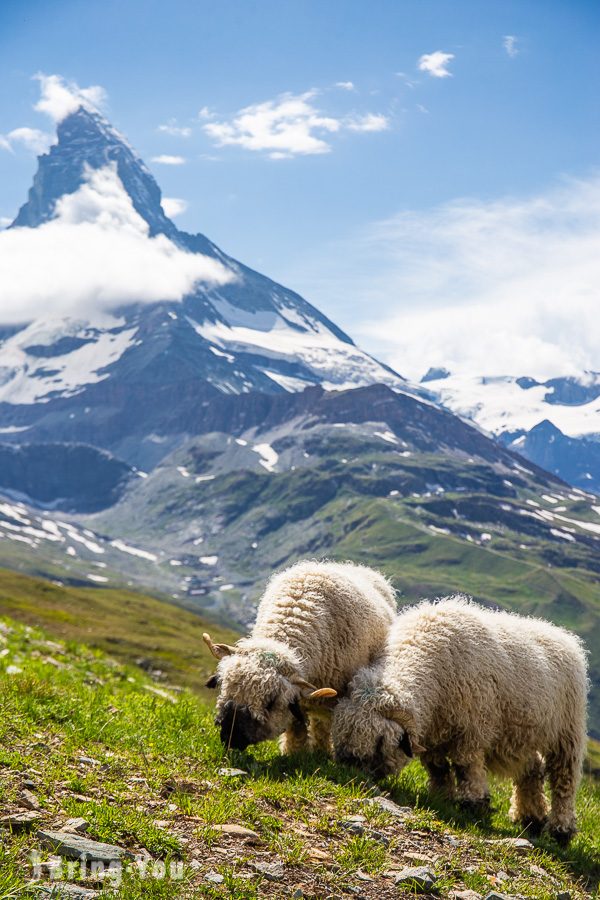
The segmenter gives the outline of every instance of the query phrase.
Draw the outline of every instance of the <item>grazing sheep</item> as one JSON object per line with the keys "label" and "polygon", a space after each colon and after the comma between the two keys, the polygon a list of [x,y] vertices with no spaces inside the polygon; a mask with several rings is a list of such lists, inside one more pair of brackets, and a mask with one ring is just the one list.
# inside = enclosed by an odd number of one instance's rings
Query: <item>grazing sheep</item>
{"label": "grazing sheep", "polygon": [[216,719],[224,745],[239,749],[284,734],[281,751],[289,753],[307,747],[330,749],[330,717],[310,701],[342,693],[358,668],[371,664],[383,647],[396,610],[395,593],[385,577],[373,569],[349,563],[303,561],[272,577],[260,602],[252,634],[232,647],[213,643],[207,634],[204,638],[214,656],[221,660],[216,673],[206,684],[210,687],[220,686]]}
{"label": "grazing sheep", "polygon": [[[466,805],[485,808],[489,801],[487,769],[513,778],[512,819],[536,829],[546,826],[556,839],[566,844],[575,831],[575,800],[586,743],[586,707],[587,681],[585,652],[577,636],[544,621],[485,609],[460,596],[434,603],[425,602],[400,614],[391,630],[385,652],[375,664],[358,672],[348,688],[348,697],[337,704],[332,720],[332,736],[337,760],[364,766],[378,776],[398,771],[417,753],[430,774],[430,787],[442,789]],[[549,778],[552,800],[549,816],[544,791],[544,774]]]}

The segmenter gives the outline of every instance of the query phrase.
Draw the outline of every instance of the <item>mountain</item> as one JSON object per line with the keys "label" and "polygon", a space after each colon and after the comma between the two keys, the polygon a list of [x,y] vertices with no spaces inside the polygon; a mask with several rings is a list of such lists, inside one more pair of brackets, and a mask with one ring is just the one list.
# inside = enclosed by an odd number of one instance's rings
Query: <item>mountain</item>
{"label": "mountain", "polygon": [[455,374],[443,368],[431,368],[420,382],[431,392],[431,397],[462,417],[471,420],[484,430],[529,460],[553,472],[575,486],[600,494],[600,373],[586,372],[578,377],[557,377],[542,382],[530,377],[478,377]]}
{"label": "mountain", "polygon": [[[95,171],[113,175],[112,196],[102,197],[103,214],[129,207],[151,236],[160,235],[171,247],[218,262],[232,280],[218,287],[197,287],[182,300],[145,304],[133,302],[99,314],[74,318],[50,316],[0,330],[0,439],[9,442],[83,442],[108,449],[125,460],[151,465],[160,455],[156,435],[168,451],[185,431],[187,419],[201,404],[226,395],[255,391],[277,393],[302,390],[309,385],[348,387],[380,382],[419,395],[404,379],[363,352],[339,328],[297,294],[232,259],[201,234],[192,235],[178,230],[162,209],[160,189],[149,171],[125,140],[101,115],[81,108],[58,124],[57,142],[41,157],[28,200],[21,208],[11,228],[39,228],[52,221],[64,200],[78,196]],[[83,194],[77,216],[86,214]],[[139,442],[147,443],[147,455],[139,450]]]}

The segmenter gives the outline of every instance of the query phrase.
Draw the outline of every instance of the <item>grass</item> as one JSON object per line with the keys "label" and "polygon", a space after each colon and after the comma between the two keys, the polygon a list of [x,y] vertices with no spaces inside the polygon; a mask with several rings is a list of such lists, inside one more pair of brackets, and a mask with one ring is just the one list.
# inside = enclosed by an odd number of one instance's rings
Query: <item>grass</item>
{"label": "grass", "polygon": [[[562,850],[544,836],[524,856],[500,840],[520,834],[507,817],[509,785],[503,781],[493,784],[494,813],[489,822],[477,822],[427,793],[424,773],[418,763],[378,785],[368,782],[361,772],[337,765],[325,755],[280,756],[275,744],[260,745],[243,754],[225,755],[212,722],[212,708],[187,689],[168,698],[154,694],[154,685],[143,672],[78,643],[49,641],[44,632],[7,620],[0,630],[0,806],[6,813],[18,809],[24,779],[31,779],[40,807],[40,824],[54,831],[72,817],[85,818],[90,838],[120,845],[138,857],[115,882],[105,882],[102,896],[132,900],[143,897],[171,900],[292,896],[297,889],[306,897],[339,896],[349,890],[371,899],[411,897],[394,886],[394,872],[425,859],[438,876],[438,897],[468,887],[484,894],[492,888],[542,900],[567,889],[574,900],[600,895],[600,788],[587,778],[579,794],[580,832],[568,850]],[[35,897],[29,853],[40,845],[33,831],[5,834],[0,840],[0,899]],[[366,801],[381,789],[413,811],[400,822]],[[257,838],[241,839],[223,832],[219,825],[250,828]],[[278,881],[269,879],[263,866],[278,863],[284,867]],[[241,767],[247,774],[233,778],[219,770],[230,765]],[[67,878],[72,884],[83,880],[75,865]]]}
{"label": "grass", "polygon": [[131,591],[96,588],[79,588],[62,586],[0,568],[0,615],[9,616],[25,624],[45,627],[61,640],[82,642],[105,651],[117,660],[132,661],[141,660],[145,667],[162,671],[167,679],[205,694],[204,683],[214,670],[214,662],[202,640],[202,632],[208,630],[216,641],[232,643],[240,637],[232,631],[163,601]]}

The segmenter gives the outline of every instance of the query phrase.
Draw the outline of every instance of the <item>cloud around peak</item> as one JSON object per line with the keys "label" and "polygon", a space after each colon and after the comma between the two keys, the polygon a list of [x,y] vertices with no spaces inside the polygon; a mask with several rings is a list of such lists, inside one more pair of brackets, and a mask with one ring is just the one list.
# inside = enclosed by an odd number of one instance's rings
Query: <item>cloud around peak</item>
{"label": "cloud around peak", "polygon": [[57,123],[81,107],[100,113],[105,107],[107,100],[106,92],[101,86],[95,85],[82,89],[75,81],[68,81],[58,74],[48,75],[39,72],[34,78],[40,82],[41,97],[33,108],[37,111],[45,113]]}
{"label": "cloud around peak", "polygon": [[84,316],[108,310],[127,303],[149,303],[165,300],[180,300],[199,284],[219,285],[233,280],[234,276],[224,265],[209,257],[184,251],[164,235],[149,236],[148,224],[137,213],[119,178],[114,163],[100,169],[87,169],[84,182],[75,193],[65,195],[56,203],[56,217],[36,228],[15,228],[0,232],[0,295],[3,299],[0,317],[2,324],[30,321],[40,316]]}

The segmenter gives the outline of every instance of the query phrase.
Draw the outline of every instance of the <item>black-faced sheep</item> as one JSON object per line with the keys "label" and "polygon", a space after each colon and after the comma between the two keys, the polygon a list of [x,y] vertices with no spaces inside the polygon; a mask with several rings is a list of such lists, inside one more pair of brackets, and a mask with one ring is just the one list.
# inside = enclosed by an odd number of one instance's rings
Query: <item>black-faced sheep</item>
{"label": "black-faced sheep", "polygon": [[244,749],[249,745],[285,734],[280,748],[287,753],[306,747],[330,749],[330,716],[304,702],[344,692],[349,681],[359,668],[371,664],[383,647],[396,610],[395,594],[385,577],[373,569],[349,563],[303,561],[272,577],[259,604],[256,621],[250,636],[231,647],[213,643],[207,634],[204,638],[212,652],[220,661],[216,674],[207,684],[219,688],[216,722],[220,727],[222,741],[228,747]]}
{"label": "black-faced sheep", "polygon": [[[509,776],[515,781],[510,817],[536,829],[546,826],[558,841],[567,842],[575,831],[575,800],[586,743],[586,709],[587,681],[585,652],[579,639],[569,632],[544,621],[485,609],[459,596],[435,603],[425,602],[400,614],[392,627],[384,654],[376,664],[359,671],[349,686],[348,697],[337,703],[331,729],[337,759],[362,766],[379,776],[399,771],[417,753],[428,770],[432,788],[441,788],[468,806],[489,803],[487,770]],[[552,800],[549,816],[544,791],[544,774],[549,778]]]}

